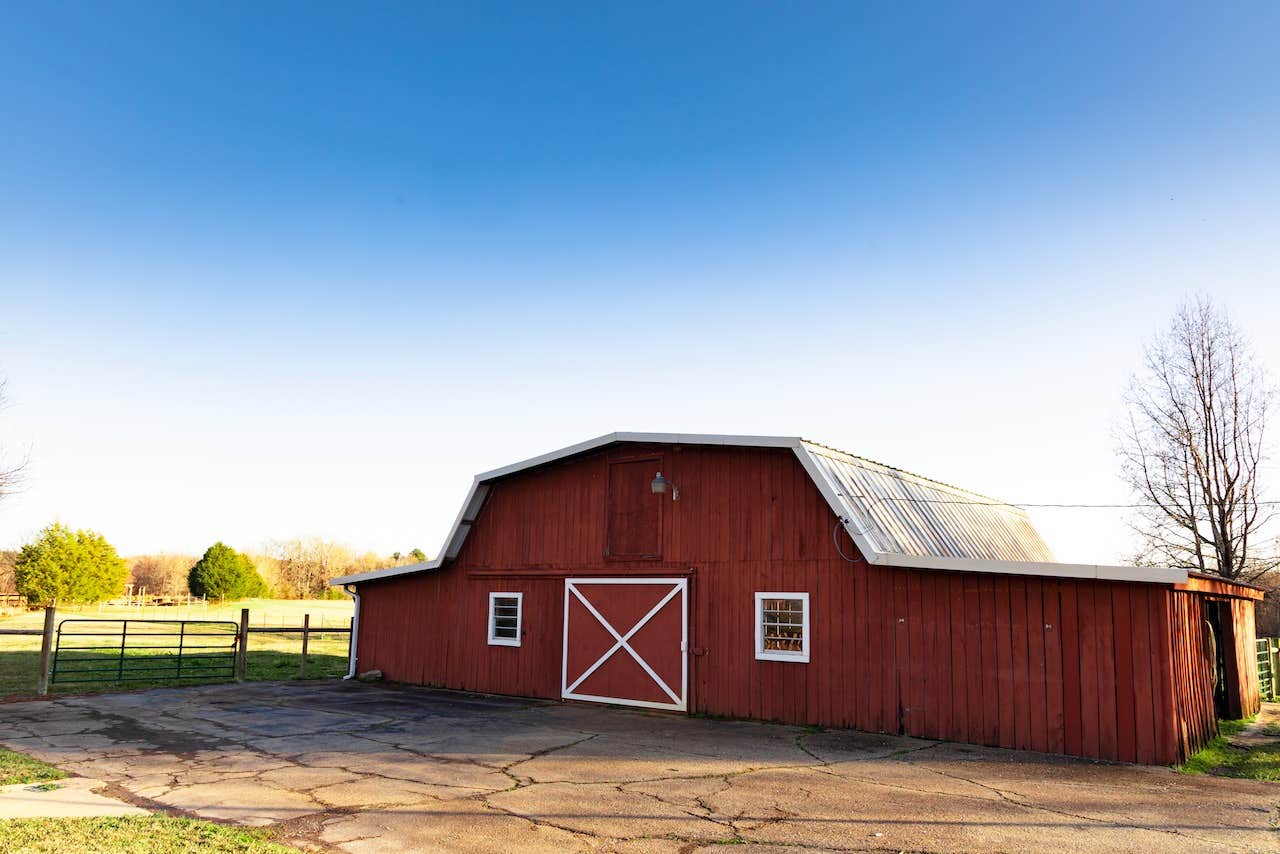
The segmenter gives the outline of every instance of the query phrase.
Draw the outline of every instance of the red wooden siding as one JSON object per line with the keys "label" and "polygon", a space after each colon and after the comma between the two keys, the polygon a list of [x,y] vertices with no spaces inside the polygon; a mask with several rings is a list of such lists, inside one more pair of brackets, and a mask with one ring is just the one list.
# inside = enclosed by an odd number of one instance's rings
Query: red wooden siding
{"label": "red wooden siding", "polygon": [[[702,446],[619,446],[498,480],[456,561],[442,571],[361,584],[360,669],[379,668],[392,680],[487,692],[551,698],[560,697],[565,578],[593,576],[685,577],[689,579],[689,708],[692,712],[860,729],[1141,762],[1175,762],[1204,742],[1215,726],[1197,613],[1207,593],[1146,584],[896,569],[840,558],[831,540],[838,521],[789,450]],[[754,659],[754,592],[809,592],[811,641],[809,664]],[[622,475],[635,491],[659,500],[658,559],[642,560],[605,556],[620,518],[610,487]],[[521,647],[486,645],[487,594],[491,589],[525,594]],[[1252,602],[1240,601],[1236,649],[1252,652]],[[658,467],[681,494],[652,496],[648,484]],[[839,543],[846,556],[858,553],[842,530]],[[634,469],[609,462],[645,457]]]}
{"label": "red wooden siding", "polygon": [[1220,608],[1221,637],[1226,663],[1226,717],[1237,718],[1254,714],[1261,708],[1256,660],[1253,595],[1237,587],[1233,591],[1243,594],[1242,598],[1214,595],[1232,588],[1220,582],[1210,582],[1197,591],[1179,590],[1168,592],[1172,656],[1171,688],[1177,753],[1176,760],[1182,761],[1208,743],[1217,733],[1217,712],[1214,702],[1212,648],[1208,625],[1211,608]]}
{"label": "red wooden siding", "polygon": [[1211,659],[1207,652],[1209,646],[1206,618],[1206,599],[1193,593],[1175,591],[1169,594],[1169,617],[1171,625],[1173,653],[1173,690],[1176,715],[1177,761],[1184,759],[1204,745],[1216,735],[1216,715],[1214,710]]}
{"label": "red wooden siding", "polygon": [[1260,702],[1255,641],[1254,610],[1252,603],[1237,599],[1225,600],[1222,616],[1223,644],[1226,653],[1227,705],[1227,715],[1231,718],[1240,718],[1255,714],[1260,710]]}
{"label": "red wooden siding", "polygon": [[1234,710],[1241,716],[1248,716],[1258,713],[1261,708],[1259,677],[1256,656],[1256,641],[1255,610],[1253,602],[1240,599],[1231,599],[1234,634],[1235,667],[1238,680],[1235,684],[1238,692],[1238,707]]}

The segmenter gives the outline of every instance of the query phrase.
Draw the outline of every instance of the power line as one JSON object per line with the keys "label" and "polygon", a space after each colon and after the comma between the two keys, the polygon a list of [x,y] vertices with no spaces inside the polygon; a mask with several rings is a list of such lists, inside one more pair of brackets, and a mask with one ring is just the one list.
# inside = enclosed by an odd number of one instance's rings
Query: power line
{"label": "power line", "polygon": [[[853,497],[874,502],[891,501],[936,504],[948,504],[999,507],[1015,507],[1025,509],[1047,508],[1052,509],[1159,509],[1160,505],[1152,503],[1106,504],[1064,503],[1007,502],[1001,501],[980,501],[969,499],[933,499],[904,496],[874,496],[858,495]],[[1280,505],[1280,501],[1260,501],[1255,503],[1260,506],[1273,506]]]}

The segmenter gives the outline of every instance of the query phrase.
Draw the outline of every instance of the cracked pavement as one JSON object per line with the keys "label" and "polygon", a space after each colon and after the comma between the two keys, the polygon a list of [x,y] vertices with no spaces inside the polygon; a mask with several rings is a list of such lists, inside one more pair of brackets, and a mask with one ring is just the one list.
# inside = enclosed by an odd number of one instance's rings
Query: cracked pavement
{"label": "cracked pavement", "polygon": [[700,718],[412,688],[332,682],[234,684],[0,704],[0,744],[108,784],[107,793],[146,808],[240,824],[273,827],[281,841],[320,851],[695,851],[729,842],[771,849],[964,851],[1099,850],[1275,850],[1280,848],[1280,787],[1272,783],[1180,775],[1164,768],[1101,763],[893,736]]}

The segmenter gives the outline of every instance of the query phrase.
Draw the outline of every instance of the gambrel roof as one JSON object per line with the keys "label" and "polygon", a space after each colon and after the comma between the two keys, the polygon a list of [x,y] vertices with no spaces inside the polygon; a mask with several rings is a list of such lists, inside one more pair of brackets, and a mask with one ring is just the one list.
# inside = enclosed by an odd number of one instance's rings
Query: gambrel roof
{"label": "gambrel roof", "polygon": [[1073,578],[1093,578],[1175,584],[1188,580],[1183,569],[1058,563],[1022,508],[796,437],[616,432],[478,475],[438,557],[432,561],[336,578],[330,584],[343,585],[438,569],[456,557],[484,503],[491,484],[502,477],[619,442],[791,448],[865,558],[870,564],[913,568]]}

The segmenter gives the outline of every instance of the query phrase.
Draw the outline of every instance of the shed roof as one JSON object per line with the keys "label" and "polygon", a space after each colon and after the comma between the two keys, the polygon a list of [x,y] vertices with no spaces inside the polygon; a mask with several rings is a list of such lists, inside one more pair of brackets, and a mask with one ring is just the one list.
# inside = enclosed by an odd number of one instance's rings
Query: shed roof
{"label": "shed roof", "polygon": [[619,432],[606,435],[477,475],[439,556],[432,561],[336,578],[330,584],[351,584],[437,569],[456,557],[494,481],[521,471],[620,442],[791,448],[867,561],[871,564],[928,569],[1172,583],[1185,583],[1188,574],[1183,569],[1058,563],[1022,508],[796,437]]}

